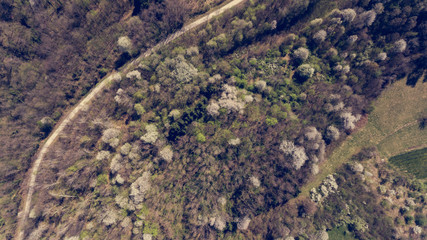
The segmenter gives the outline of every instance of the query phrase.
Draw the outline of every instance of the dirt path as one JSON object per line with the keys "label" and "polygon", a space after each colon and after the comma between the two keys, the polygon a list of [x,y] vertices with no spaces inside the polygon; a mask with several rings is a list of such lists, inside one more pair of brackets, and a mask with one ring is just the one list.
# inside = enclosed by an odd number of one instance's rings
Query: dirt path
{"label": "dirt path", "polygon": [[[108,83],[114,79],[114,73],[111,73],[102,81],[66,115],[55,128],[43,144],[38,153],[37,158],[34,162],[32,167],[29,172],[30,172],[28,184],[25,185],[28,189],[23,197],[24,201],[22,205],[23,207],[22,211],[18,213],[18,222],[15,239],[21,240],[25,237],[25,232],[24,228],[30,211],[32,195],[33,195],[36,182],[37,173],[44,158],[50,147],[55,141],[61,133],[73,119],[77,116],[80,111],[90,105],[90,102],[108,86]],[[179,37],[183,34],[205,23],[210,19],[221,14],[226,11],[245,1],[246,0],[232,0],[231,2],[205,15],[186,25],[181,29],[145,52],[136,59],[126,65],[122,70],[122,72],[126,72],[136,67],[141,60],[165,45]]]}

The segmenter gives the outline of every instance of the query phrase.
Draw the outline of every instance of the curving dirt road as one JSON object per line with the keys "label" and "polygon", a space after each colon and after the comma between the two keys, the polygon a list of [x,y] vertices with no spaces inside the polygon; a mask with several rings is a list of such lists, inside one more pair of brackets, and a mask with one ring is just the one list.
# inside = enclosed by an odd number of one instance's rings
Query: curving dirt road
{"label": "curving dirt road", "polygon": [[[50,147],[55,141],[64,129],[78,114],[81,110],[89,105],[92,99],[94,99],[114,78],[115,73],[111,73],[102,81],[85,97],[67,114],[55,128],[46,140],[40,149],[37,158],[29,172],[30,172],[29,180],[27,185],[28,191],[23,191],[27,193],[23,197],[24,201],[22,205],[23,207],[22,211],[18,213],[18,222],[15,239],[22,240],[25,235],[24,227],[27,221],[31,206],[31,201],[36,182],[37,173],[41,163]],[[246,0],[232,0],[232,1],[218,9],[186,25],[181,29],[145,52],[136,59],[126,65],[122,70],[122,72],[126,72],[133,68],[135,68],[140,61],[163,46],[174,40],[183,34],[205,23],[210,19],[221,14],[226,11],[245,1]]]}

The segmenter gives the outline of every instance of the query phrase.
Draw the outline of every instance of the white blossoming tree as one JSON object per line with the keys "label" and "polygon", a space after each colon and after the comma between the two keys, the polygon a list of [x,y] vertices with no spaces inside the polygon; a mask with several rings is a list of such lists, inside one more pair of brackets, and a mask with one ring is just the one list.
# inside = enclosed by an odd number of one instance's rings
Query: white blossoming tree
{"label": "white blossoming tree", "polygon": [[281,143],[280,147],[280,151],[281,149],[284,153],[292,158],[292,166],[297,170],[299,170],[304,164],[308,159],[304,147],[300,146],[296,146],[293,142],[285,140]]}

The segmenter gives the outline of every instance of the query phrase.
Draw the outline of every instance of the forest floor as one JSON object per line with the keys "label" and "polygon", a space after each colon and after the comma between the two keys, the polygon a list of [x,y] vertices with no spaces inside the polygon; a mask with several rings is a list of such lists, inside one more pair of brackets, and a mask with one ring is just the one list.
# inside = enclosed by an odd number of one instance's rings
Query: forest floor
{"label": "forest floor", "polygon": [[[79,113],[90,105],[92,100],[106,89],[114,79],[114,72],[108,75],[98,84],[77,104],[69,111],[55,127],[51,133],[41,146],[32,167],[29,171],[28,175],[22,190],[24,194],[22,203],[21,204],[22,211],[18,212],[18,224],[15,239],[21,240],[25,237],[24,227],[27,221],[31,206],[31,202],[36,182],[37,173],[44,158],[50,147],[58,138],[58,137],[62,132],[74,119]],[[142,54],[136,59],[124,66],[120,71],[124,74],[138,65],[142,59],[150,55],[161,47],[176,39],[183,34],[205,23],[210,19],[217,16],[241,3],[246,0],[232,0],[221,7],[207,13],[186,25],[181,29]]]}
{"label": "forest floor", "polygon": [[340,146],[336,148],[324,163],[320,167],[320,172],[307,184],[301,190],[300,197],[308,197],[311,189],[320,185],[327,175],[332,174],[355,154],[359,152],[362,148],[376,146],[380,155],[380,158],[387,159],[393,156],[416,149],[420,149],[427,146],[427,128],[420,130],[418,120],[423,114],[427,114],[427,83],[420,82],[414,87],[406,86],[406,79],[402,79],[388,87],[377,100],[373,103],[374,109],[369,116],[366,125],[362,127],[348,137]]}

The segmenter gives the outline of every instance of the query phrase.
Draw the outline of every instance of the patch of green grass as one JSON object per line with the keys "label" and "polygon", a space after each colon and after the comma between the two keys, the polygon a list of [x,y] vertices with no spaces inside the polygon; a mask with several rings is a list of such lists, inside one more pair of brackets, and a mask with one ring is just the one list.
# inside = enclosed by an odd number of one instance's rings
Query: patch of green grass
{"label": "patch of green grass", "polygon": [[143,233],[146,234],[150,234],[154,237],[156,237],[158,235],[159,227],[158,225],[154,223],[146,222],[144,225]]}
{"label": "patch of green grass", "polygon": [[353,233],[351,233],[348,229],[346,225],[342,225],[344,226],[337,227],[329,231],[328,230],[329,239],[332,240],[354,240],[356,239]]}
{"label": "patch of green grass", "polygon": [[422,179],[427,178],[427,148],[423,148],[425,149],[416,150],[401,154],[393,157],[389,159],[389,162],[394,165],[414,175],[419,179]]}
{"label": "patch of green grass", "polygon": [[74,165],[70,166],[67,170],[67,171],[71,172],[75,172],[80,169],[79,168],[77,165]]}
{"label": "patch of green grass", "polygon": [[97,185],[104,185],[108,183],[109,182],[108,175],[106,174],[100,174],[99,176],[98,174],[97,181]]}

